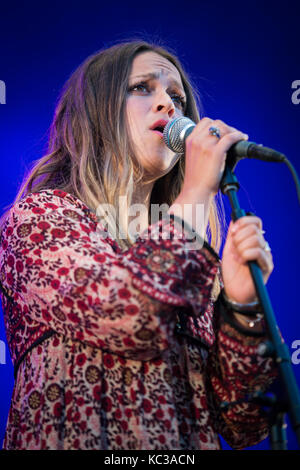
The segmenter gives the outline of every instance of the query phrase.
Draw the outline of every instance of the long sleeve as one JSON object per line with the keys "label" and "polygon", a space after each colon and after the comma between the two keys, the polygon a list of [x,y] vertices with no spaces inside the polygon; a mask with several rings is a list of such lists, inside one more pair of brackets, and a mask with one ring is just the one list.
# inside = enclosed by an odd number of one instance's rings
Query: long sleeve
{"label": "long sleeve", "polygon": [[[185,239],[176,235],[176,224],[175,220],[158,222],[155,226],[149,226],[149,235],[158,235],[141,238],[127,251],[122,252],[105,236],[97,220],[93,219],[80,201],[63,192],[49,190],[27,196],[13,208],[2,235],[1,268],[1,282],[14,301],[14,307],[11,311],[8,330],[15,336],[17,321],[22,322],[22,336],[25,341],[31,330],[39,325],[93,346],[130,357],[145,359],[154,357],[171,344],[176,318],[173,307],[188,307],[197,315],[205,311],[218,267],[218,261],[207,244],[197,250],[187,250]],[[14,345],[20,349],[22,345]]]}
{"label": "long sleeve", "polygon": [[216,335],[216,340],[210,353],[208,373],[208,388],[212,391],[209,395],[211,399],[211,411],[217,430],[233,448],[240,449],[254,445],[268,436],[269,426],[267,416],[258,405],[250,401],[254,392],[265,392],[276,377],[277,372],[273,359],[261,357],[258,353],[258,345],[268,337],[264,336],[253,335],[239,331],[224,320],[222,303],[218,300],[215,307]]}
{"label": "long sleeve", "polygon": [[271,381],[273,372],[271,361],[258,357],[256,346],[252,340],[235,332],[223,321],[218,308],[214,290],[220,266],[220,259],[207,244],[199,242],[198,250],[190,241],[180,219],[162,220],[153,225],[127,250],[123,252],[98,222],[97,217],[77,198],[61,191],[45,190],[27,196],[13,207],[2,232],[0,254],[0,282],[7,337],[16,373],[16,377],[4,448],[13,449],[75,449],[219,449],[218,432],[234,447],[239,448],[254,444],[263,438],[266,432],[266,423],[253,405],[242,403],[226,410],[221,408],[222,402],[240,400],[250,390]]}

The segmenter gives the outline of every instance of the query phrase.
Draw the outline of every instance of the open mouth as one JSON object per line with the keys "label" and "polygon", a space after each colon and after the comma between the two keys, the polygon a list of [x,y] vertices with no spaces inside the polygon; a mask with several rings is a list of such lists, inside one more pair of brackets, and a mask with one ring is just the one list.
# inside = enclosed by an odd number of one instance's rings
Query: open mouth
{"label": "open mouth", "polygon": [[164,127],[160,126],[157,127],[153,129],[152,130],[157,133],[161,135],[163,135]]}
{"label": "open mouth", "polygon": [[163,137],[163,132],[166,125],[168,121],[164,120],[159,120],[152,126],[151,130],[156,133],[160,136]]}

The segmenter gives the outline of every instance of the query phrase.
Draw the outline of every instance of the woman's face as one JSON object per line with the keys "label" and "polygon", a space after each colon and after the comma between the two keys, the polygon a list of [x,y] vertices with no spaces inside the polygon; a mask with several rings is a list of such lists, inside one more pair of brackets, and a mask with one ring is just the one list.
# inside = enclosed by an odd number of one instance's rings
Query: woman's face
{"label": "woman's face", "polygon": [[135,57],[130,75],[127,99],[127,117],[132,140],[135,147],[135,153],[146,172],[156,179],[169,172],[179,158],[177,154],[168,149],[163,140],[162,129],[156,131],[155,128],[163,126],[169,121],[184,114],[184,110],[186,97],[180,75],[176,67],[170,62],[159,54],[150,51],[142,53]]}

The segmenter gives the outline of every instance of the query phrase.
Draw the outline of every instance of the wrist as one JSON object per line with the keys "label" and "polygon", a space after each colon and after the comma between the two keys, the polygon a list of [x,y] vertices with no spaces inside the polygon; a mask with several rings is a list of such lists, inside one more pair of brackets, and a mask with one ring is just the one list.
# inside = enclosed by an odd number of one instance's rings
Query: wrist
{"label": "wrist", "polygon": [[190,189],[186,190],[183,190],[174,201],[168,212],[177,216],[186,221],[192,229],[204,239],[205,239],[206,230],[208,223],[210,213],[210,209],[213,198],[213,195],[206,190],[200,190],[196,192]]}
{"label": "wrist", "polygon": [[249,329],[249,331],[254,332],[263,332],[264,330],[263,321],[262,323],[263,318],[263,314],[259,313],[256,313],[256,315],[250,317],[240,313],[233,311],[232,314],[236,322],[241,326],[246,329]]}
{"label": "wrist", "polygon": [[200,186],[196,188],[187,187],[183,187],[177,199],[179,199],[185,202],[186,203],[202,203],[210,205],[210,203],[213,199],[214,195],[212,191],[208,188],[204,186]]}
{"label": "wrist", "polygon": [[220,293],[220,299],[227,312],[226,319],[238,328],[242,328],[246,332],[250,334],[264,334],[264,327],[263,316],[260,303],[256,301],[246,304],[241,304],[231,300],[227,296],[223,287]]}
{"label": "wrist", "polygon": [[221,294],[226,305],[232,310],[241,313],[245,315],[249,314],[250,316],[254,314],[262,312],[261,311],[261,307],[260,303],[257,298],[256,298],[250,302],[245,303],[241,303],[236,301],[227,295],[227,294],[224,288],[223,288],[221,292]]}

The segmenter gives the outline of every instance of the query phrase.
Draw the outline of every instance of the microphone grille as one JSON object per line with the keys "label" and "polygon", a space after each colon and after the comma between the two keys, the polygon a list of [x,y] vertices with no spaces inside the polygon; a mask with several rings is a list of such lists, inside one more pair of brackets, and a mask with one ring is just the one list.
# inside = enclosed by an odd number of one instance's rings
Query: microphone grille
{"label": "microphone grille", "polygon": [[193,121],[186,117],[179,117],[168,122],[164,129],[163,133],[163,137],[164,141],[168,148],[177,153],[182,154],[185,152],[184,134],[182,137],[182,131],[186,128],[192,126],[190,125],[195,125]]}

